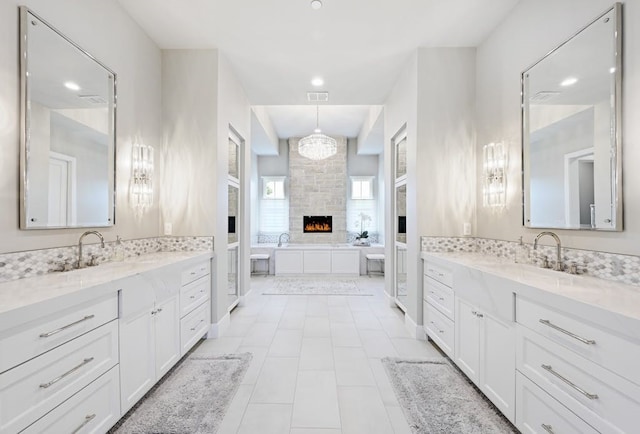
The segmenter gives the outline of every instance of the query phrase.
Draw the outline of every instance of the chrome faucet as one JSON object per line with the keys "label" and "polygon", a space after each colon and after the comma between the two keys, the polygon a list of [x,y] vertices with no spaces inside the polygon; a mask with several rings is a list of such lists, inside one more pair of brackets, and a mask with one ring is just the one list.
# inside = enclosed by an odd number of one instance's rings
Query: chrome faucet
{"label": "chrome faucet", "polygon": [[563,265],[561,247],[561,242],[559,237],[555,233],[548,231],[544,231],[537,235],[534,241],[533,248],[535,250],[537,250],[538,242],[540,238],[546,235],[553,237],[556,242],[557,246],[557,256],[555,264],[553,269],[557,271],[563,271]]}
{"label": "chrome faucet", "polygon": [[99,232],[94,230],[95,231],[87,231],[82,234],[79,239],[78,246],[78,255],[77,268],[82,268],[87,267],[83,260],[83,240],[85,236],[93,234],[97,236],[100,240],[101,248],[105,249],[104,239],[103,235]]}
{"label": "chrome faucet", "polygon": [[287,242],[289,239],[289,234],[285,232],[280,234],[278,239],[278,243],[277,247],[282,247],[282,238],[285,234],[287,237]]}

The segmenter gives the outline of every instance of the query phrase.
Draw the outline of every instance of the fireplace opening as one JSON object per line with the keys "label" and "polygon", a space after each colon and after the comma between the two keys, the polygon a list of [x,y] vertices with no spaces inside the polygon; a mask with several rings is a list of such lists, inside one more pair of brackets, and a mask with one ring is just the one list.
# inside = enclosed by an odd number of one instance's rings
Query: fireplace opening
{"label": "fireplace opening", "polygon": [[303,216],[303,225],[304,233],[332,233],[332,216]]}

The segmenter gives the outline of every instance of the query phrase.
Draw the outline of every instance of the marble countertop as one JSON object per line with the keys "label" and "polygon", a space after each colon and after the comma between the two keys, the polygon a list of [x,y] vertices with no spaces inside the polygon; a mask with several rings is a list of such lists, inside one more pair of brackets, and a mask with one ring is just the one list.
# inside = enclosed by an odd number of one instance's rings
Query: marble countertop
{"label": "marble countertop", "polygon": [[190,262],[197,262],[212,257],[214,252],[161,252],[143,255],[120,262],[109,262],[96,266],[65,272],[57,272],[35,277],[21,279],[0,283],[0,330],[14,321],[26,310],[41,305],[62,305],[73,297],[80,302],[93,297],[98,297],[114,289],[108,283],[165,266],[182,262],[186,265]]}
{"label": "marble countertop", "polygon": [[251,249],[258,249],[262,248],[269,249],[276,249],[303,250],[301,249],[310,250],[317,250],[340,249],[351,249],[374,248],[384,248],[384,245],[380,244],[362,245],[355,245],[346,243],[334,244],[308,244],[284,243],[280,248],[274,243],[262,243],[260,244],[255,244],[251,245]]}
{"label": "marble countertop", "polygon": [[584,275],[573,275],[548,269],[543,269],[532,265],[515,263],[511,260],[473,253],[447,253],[423,252],[420,257],[438,262],[458,264],[516,282],[516,293],[542,301],[553,306],[558,303],[567,305],[566,301],[579,302],[593,309],[604,310],[617,315],[621,315],[631,320],[636,327],[640,327],[640,287]]}

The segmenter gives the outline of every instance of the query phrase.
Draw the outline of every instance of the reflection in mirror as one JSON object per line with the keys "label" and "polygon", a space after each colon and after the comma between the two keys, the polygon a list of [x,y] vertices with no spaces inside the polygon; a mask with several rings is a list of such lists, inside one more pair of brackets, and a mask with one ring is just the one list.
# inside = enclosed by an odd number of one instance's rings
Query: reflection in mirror
{"label": "reflection in mirror", "polygon": [[229,137],[228,142],[229,153],[228,164],[228,172],[229,176],[239,180],[239,144],[231,137]]}
{"label": "reflection in mirror", "polygon": [[231,308],[238,298],[238,293],[239,285],[238,274],[239,250],[237,246],[233,247],[227,249],[228,271],[227,302],[227,307]]}
{"label": "reflection in mirror", "polygon": [[238,236],[238,231],[239,227],[238,216],[239,188],[228,184],[228,244],[237,243],[239,239]]}
{"label": "reflection in mirror", "polygon": [[523,155],[524,223],[526,227],[603,230],[622,230],[621,153],[620,133],[621,129],[621,30],[620,3],[615,6],[522,74],[523,115],[522,120]]}
{"label": "reflection in mirror", "polygon": [[20,7],[22,120],[21,143],[21,229],[110,226],[114,224],[115,132],[115,74],[26,8]]}
{"label": "reflection in mirror", "polygon": [[402,243],[406,243],[406,184],[403,184],[396,187],[396,241]]}
{"label": "reflection in mirror", "polygon": [[405,134],[396,144],[395,167],[395,178],[397,179],[402,177],[406,175],[407,171],[407,139]]}
{"label": "reflection in mirror", "polygon": [[406,306],[407,292],[407,271],[406,266],[407,254],[407,250],[406,246],[398,245],[396,247],[396,297],[397,301],[401,303],[403,307]]}

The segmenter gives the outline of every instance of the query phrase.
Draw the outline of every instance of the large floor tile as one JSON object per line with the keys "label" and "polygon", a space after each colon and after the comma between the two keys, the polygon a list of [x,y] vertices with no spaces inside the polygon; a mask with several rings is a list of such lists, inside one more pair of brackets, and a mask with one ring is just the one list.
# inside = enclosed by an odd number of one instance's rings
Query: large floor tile
{"label": "large floor tile", "polygon": [[251,403],[280,403],[284,404],[293,403],[296,384],[298,364],[299,360],[296,358],[273,358],[267,357],[263,364],[262,369],[255,386],[251,399]]}
{"label": "large floor tile", "polygon": [[333,351],[331,342],[331,338],[315,337],[310,338],[303,338],[300,359],[299,370],[333,370],[334,366]]}
{"label": "large floor tile", "polygon": [[341,421],[342,434],[386,434],[393,433],[393,429],[382,400],[376,387],[338,387],[338,393]]}
{"label": "large floor tile", "polygon": [[260,323],[256,322],[249,330],[244,338],[243,337],[242,346],[269,346],[275,334],[277,327],[277,323]]}
{"label": "large floor tile", "polygon": [[392,386],[387,373],[380,359],[369,359],[370,366],[376,382],[381,399],[386,406],[399,406],[399,403],[395,394],[395,392]]}
{"label": "large floor tile", "polygon": [[391,341],[397,352],[400,357],[414,358],[435,357],[442,357],[441,353],[435,348],[431,342],[418,340],[411,338],[391,338]]}
{"label": "large floor tile", "polygon": [[239,348],[243,339],[242,337],[234,337],[225,336],[215,339],[205,339],[197,348],[194,353],[200,356],[214,356],[238,352],[238,348]]}
{"label": "large floor tile", "polygon": [[289,310],[287,309],[283,314],[278,325],[278,329],[286,329],[303,330],[305,325],[306,315],[305,311]]}
{"label": "large floor tile", "polygon": [[360,330],[359,332],[363,347],[368,357],[373,358],[393,357],[397,357],[398,355],[397,351],[384,331],[366,330]]}
{"label": "large floor tile", "polygon": [[372,311],[353,311],[353,316],[356,327],[360,330],[382,330],[382,326]]}
{"label": "large floor tile", "polygon": [[340,323],[354,323],[354,319],[351,311],[346,302],[344,306],[329,306],[329,319],[331,324]]}
{"label": "large floor tile", "polygon": [[289,434],[341,434],[341,430],[339,429],[312,428],[292,428]]}
{"label": "large floor tile", "polygon": [[338,347],[361,347],[362,345],[358,331],[354,324],[344,323],[332,323],[331,327],[332,345]]}
{"label": "large floor tile", "polygon": [[240,425],[253,390],[253,385],[241,385],[238,389],[226,412],[223,420],[216,434],[234,434],[237,432]]}
{"label": "large floor tile", "polygon": [[354,347],[334,347],[334,359],[335,363],[336,379],[338,386],[377,386],[368,360],[366,354],[362,348]]}
{"label": "large floor tile", "polygon": [[329,317],[309,317],[308,315],[305,321],[304,332],[304,337],[331,337],[330,325]]}
{"label": "large floor tile", "polygon": [[291,416],[292,410],[292,405],[288,404],[249,404],[246,410],[237,434],[279,434],[288,433],[290,429]]}
{"label": "large floor tile", "polygon": [[299,357],[301,350],[303,334],[301,330],[278,329],[275,334],[268,352],[268,357]]}
{"label": "large floor tile", "polygon": [[248,369],[246,371],[241,384],[248,384],[253,385],[256,383],[262,369],[263,364],[265,359],[266,359],[269,348],[267,347],[260,347],[242,346],[238,348],[238,353],[248,352],[252,354],[252,359]]}
{"label": "large floor tile", "polygon": [[387,413],[392,426],[394,434],[413,434],[401,407],[395,406],[386,406]]}
{"label": "large floor tile", "polygon": [[300,371],[298,375],[295,396],[291,426],[294,428],[340,428],[340,415],[338,405],[338,401],[337,390],[334,371]]}

